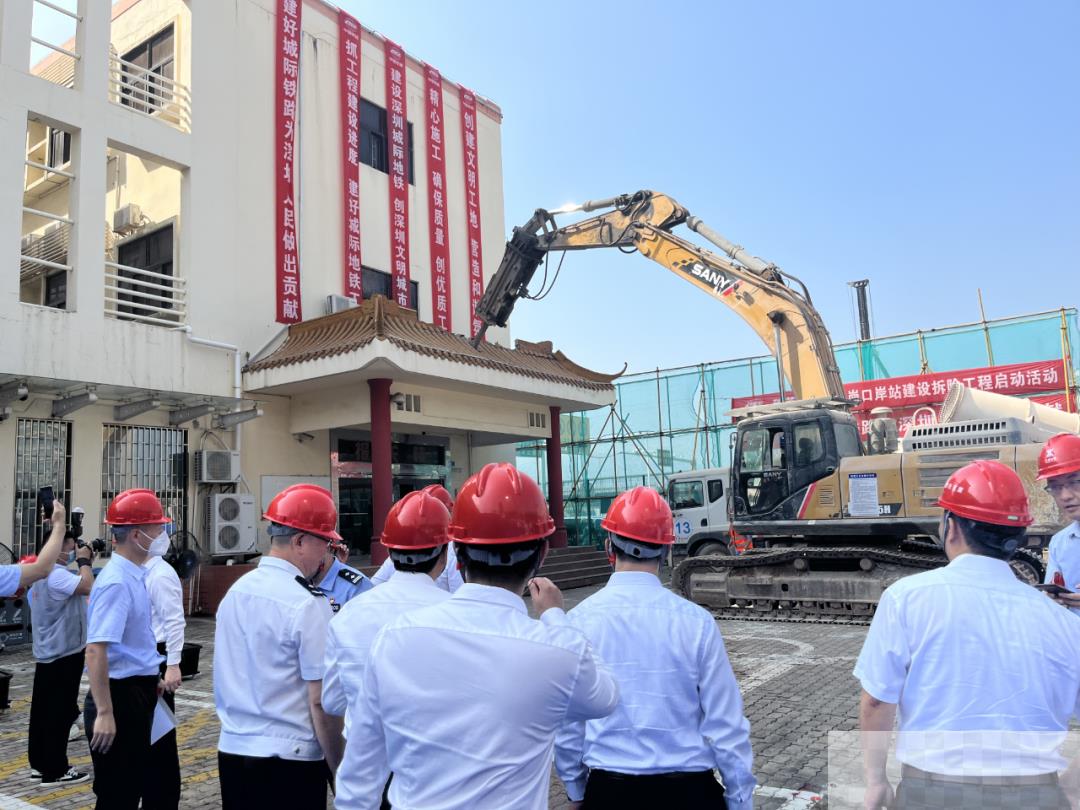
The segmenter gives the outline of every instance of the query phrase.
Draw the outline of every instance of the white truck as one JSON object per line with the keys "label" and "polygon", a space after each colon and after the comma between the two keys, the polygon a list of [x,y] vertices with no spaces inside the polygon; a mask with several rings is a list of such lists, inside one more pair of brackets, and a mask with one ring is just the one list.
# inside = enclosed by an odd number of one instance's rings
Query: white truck
{"label": "white truck", "polygon": [[679,556],[690,556],[731,554],[727,502],[727,492],[730,468],[712,468],[675,473],[669,477],[667,487],[667,498],[673,512],[675,540],[674,555]]}

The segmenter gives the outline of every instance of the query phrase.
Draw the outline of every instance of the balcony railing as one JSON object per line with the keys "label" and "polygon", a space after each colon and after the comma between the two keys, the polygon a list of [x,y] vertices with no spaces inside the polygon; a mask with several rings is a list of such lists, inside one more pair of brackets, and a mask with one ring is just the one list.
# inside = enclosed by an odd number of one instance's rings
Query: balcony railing
{"label": "balcony railing", "polygon": [[109,97],[111,101],[144,115],[159,119],[184,132],[191,132],[191,98],[189,88],[174,79],[122,59],[114,53],[110,53],[109,84]]}
{"label": "balcony railing", "polygon": [[110,261],[105,261],[105,315],[124,320],[130,320],[148,324],[173,327],[186,324],[186,284],[184,279]]}

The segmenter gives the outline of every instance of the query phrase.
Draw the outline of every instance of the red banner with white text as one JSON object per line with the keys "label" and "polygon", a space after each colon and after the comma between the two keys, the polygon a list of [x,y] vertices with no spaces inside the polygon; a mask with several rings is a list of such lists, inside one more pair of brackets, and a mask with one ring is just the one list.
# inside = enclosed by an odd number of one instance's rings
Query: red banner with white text
{"label": "red banner with white text", "polygon": [[355,302],[363,300],[360,240],[359,185],[359,115],[361,27],[357,20],[343,11],[339,11],[340,106],[342,129],[342,168],[344,233],[343,248],[343,294]]}
{"label": "red banner with white text", "polygon": [[[913,424],[928,424],[936,421],[951,383],[956,382],[974,389],[1012,396],[1028,396],[1035,402],[1062,409],[1066,407],[1065,387],[1066,381],[1064,362],[1053,360],[875,380],[845,384],[846,397],[861,401],[852,412],[860,422],[861,432],[865,435],[870,420],[869,413],[873,408],[883,407],[890,408],[902,434]],[[732,399],[732,409],[779,402],[779,395],[773,393]],[[1076,399],[1070,396],[1069,405],[1076,411]],[[789,393],[787,399],[795,398]]]}
{"label": "red banner with white text", "polygon": [[276,243],[276,320],[280,323],[294,323],[302,320],[298,250],[298,233],[294,175],[297,108],[299,88],[301,11],[302,0],[277,0],[275,66],[275,195]]}
{"label": "red banner with white text", "polygon": [[385,76],[387,107],[387,127],[389,139],[389,185],[392,295],[395,302],[403,307],[410,307],[410,293],[408,184],[409,172],[406,139],[407,135],[406,64],[404,53],[398,45],[389,40],[385,40]]}
{"label": "red banner with white text", "polygon": [[429,198],[429,236],[431,260],[432,322],[447,331],[451,331],[452,315],[449,264],[449,242],[446,224],[446,174],[445,167],[442,77],[438,70],[427,64],[425,68],[425,87],[428,133],[427,142],[428,146],[427,159]]}
{"label": "red banner with white text", "polygon": [[474,336],[479,332],[481,324],[475,313],[475,309],[483,293],[483,279],[481,239],[476,104],[474,94],[462,87],[460,91],[460,99],[463,139],[467,227],[467,253],[469,264],[469,295],[470,335]]}

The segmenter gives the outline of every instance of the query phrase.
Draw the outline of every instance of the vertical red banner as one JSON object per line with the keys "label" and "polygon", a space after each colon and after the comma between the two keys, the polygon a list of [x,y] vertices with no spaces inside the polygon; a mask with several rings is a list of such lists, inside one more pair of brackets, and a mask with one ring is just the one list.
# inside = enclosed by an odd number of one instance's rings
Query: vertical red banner
{"label": "vertical red banner", "polygon": [[475,97],[471,92],[461,87],[461,111],[464,157],[469,270],[469,299],[470,303],[471,335],[476,335],[482,325],[474,312],[483,292],[483,281],[479,195],[476,106]]}
{"label": "vertical red banner", "polygon": [[425,87],[428,133],[427,161],[429,196],[429,227],[433,323],[448,331],[451,331],[452,315],[449,267],[449,243],[446,225],[445,169],[442,77],[438,70],[430,66],[425,66]]}
{"label": "vertical red banner", "polygon": [[385,42],[385,73],[389,144],[389,185],[392,294],[396,303],[404,307],[409,307],[410,278],[408,232],[408,179],[409,175],[407,137],[406,65],[403,51],[388,38]]}
{"label": "vertical red banner", "polygon": [[343,245],[344,273],[343,283],[344,295],[356,302],[363,300],[360,240],[359,192],[359,119],[361,27],[357,20],[343,11],[339,11],[340,97],[343,147],[342,158],[344,237]]}
{"label": "vertical red banner", "polygon": [[294,175],[297,108],[299,84],[301,12],[302,0],[277,0],[275,67],[275,201],[276,225],[276,320],[280,323],[293,323],[302,320]]}

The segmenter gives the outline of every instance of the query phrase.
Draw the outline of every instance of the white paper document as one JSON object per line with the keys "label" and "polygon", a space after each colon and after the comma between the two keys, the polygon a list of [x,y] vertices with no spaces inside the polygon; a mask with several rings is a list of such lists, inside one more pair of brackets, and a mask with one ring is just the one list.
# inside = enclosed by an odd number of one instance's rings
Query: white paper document
{"label": "white paper document", "polygon": [[174,714],[169,708],[162,697],[158,696],[157,703],[155,708],[150,738],[151,746],[168,733],[177,727]]}

